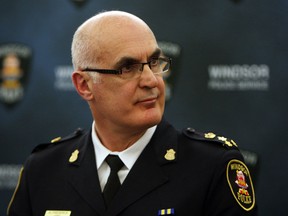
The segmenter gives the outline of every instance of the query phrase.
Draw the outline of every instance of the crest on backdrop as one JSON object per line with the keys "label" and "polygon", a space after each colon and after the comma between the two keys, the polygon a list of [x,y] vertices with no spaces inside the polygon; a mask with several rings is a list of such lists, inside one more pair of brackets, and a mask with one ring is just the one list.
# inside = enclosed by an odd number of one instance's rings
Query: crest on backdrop
{"label": "crest on backdrop", "polygon": [[24,89],[28,76],[30,72],[30,68],[32,53],[31,48],[25,45],[17,43],[9,43],[0,45],[0,101],[7,105],[13,105],[23,99],[24,93]]}

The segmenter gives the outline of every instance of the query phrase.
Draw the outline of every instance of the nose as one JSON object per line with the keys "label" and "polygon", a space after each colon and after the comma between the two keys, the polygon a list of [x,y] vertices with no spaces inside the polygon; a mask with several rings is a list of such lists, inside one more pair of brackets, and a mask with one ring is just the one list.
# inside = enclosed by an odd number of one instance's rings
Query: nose
{"label": "nose", "polygon": [[150,67],[149,63],[146,63],[142,65],[142,71],[140,77],[140,87],[144,87],[153,88],[157,86],[159,81],[157,80],[161,77],[159,75],[159,78],[154,74],[150,68]]}

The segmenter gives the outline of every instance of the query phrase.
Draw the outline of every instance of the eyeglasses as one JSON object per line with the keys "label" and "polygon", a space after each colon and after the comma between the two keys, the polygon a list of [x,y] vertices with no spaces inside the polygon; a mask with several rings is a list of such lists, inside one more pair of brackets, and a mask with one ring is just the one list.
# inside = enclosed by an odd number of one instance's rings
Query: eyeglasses
{"label": "eyeglasses", "polygon": [[86,68],[81,71],[92,72],[96,72],[104,74],[113,74],[120,75],[125,79],[131,79],[140,77],[144,67],[147,64],[155,76],[156,75],[161,75],[169,71],[172,61],[172,59],[167,57],[160,57],[156,58],[152,58],[150,61],[143,63],[137,63],[127,64],[123,66],[119,69],[118,70],[108,69],[104,69]]}

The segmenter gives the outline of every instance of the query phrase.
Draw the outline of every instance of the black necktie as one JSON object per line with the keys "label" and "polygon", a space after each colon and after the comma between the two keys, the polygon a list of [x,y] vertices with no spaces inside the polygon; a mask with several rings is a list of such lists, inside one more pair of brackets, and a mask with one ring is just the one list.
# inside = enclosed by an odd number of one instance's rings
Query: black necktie
{"label": "black necktie", "polygon": [[108,155],[105,160],[108,164],[111,170],[111,171],[106,184],[103,191],[103,194],[106,205],[108,208],[113,198],[119,189],[121,185],[118,175],[118,172],[123,166],[124,165],[120,158],[116,155]]}

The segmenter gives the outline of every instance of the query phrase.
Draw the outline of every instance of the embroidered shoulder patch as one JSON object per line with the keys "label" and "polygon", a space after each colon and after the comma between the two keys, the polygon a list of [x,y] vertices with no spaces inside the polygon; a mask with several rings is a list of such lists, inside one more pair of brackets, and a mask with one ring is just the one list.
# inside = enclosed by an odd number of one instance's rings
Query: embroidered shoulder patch
{"label": "embroidered shoulder patch", "polygon": [[244,210],[248,211],[252,210],[255,205],[255,196],[254,189],[250,173],[247,167],[243,162],[239,160],[233,159],[228,163],[226,173],[227,180],[232,193],[237,202]]}

